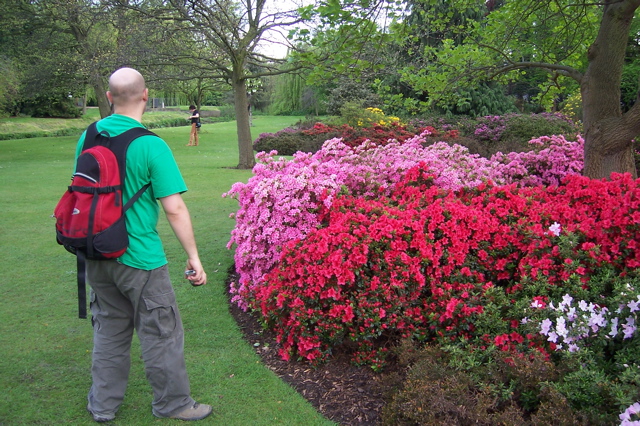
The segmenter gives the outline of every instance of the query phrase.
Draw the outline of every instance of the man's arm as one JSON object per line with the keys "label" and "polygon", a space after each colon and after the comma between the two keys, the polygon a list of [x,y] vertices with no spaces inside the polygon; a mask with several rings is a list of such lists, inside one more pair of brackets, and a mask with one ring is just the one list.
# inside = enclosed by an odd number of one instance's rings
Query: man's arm
{"label": "man's arm", "polygon": [[178,193],[160,199],[164,212],[171,227],[186,253],[188,257],[186,268],[195,270],[197,272],[189,278],[193,285],[201,285],[206,284],[207,278],[199,257],[190,216],[186,205],[181,195]]}

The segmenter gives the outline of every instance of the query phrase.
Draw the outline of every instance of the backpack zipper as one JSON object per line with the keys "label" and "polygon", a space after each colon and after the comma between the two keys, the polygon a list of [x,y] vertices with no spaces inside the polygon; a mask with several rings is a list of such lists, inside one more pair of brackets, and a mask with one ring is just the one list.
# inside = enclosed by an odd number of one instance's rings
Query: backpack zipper
{"label": "backpack zipper", "polygon": [[98,183],[98,181],[92,177],[83,173],[77,172],[74,175],[74,177],[77,176],[84,178],[94,183]]}

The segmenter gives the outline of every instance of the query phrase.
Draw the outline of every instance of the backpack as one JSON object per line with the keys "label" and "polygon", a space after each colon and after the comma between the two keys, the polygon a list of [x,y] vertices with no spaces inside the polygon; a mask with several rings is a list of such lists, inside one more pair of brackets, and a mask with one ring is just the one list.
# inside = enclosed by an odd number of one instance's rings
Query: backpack
{"label": "backpack", "polygon": [[97,260],[114,259],[124,254],[129,244],[129,240],[125,222],[125,213],[146,190],[151,184],[145,185],[123,205],[123,194],[126,166],[126,152],[131,142],[140,136],[156,134],[142,127],[135,127],[115,137],[110,137],[106,131],[98,133],[95,122],[87,128],[82,151],[77,160],[71,184],[61,198],[54,210],[56,221],[56,241],[77,256],[79,317],[86,318],[85,259]]}

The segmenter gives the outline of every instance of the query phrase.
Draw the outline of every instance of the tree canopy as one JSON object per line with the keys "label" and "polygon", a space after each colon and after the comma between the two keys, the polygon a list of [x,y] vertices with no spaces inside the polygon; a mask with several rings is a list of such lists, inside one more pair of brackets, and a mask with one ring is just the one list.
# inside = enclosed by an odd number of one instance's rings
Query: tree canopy
{"label": "tree canopy", "polygon": [[[92,87],[103,116],[110,112],[104,94],[107,75],[123,65],[139,67],[151,83],[181,92],[198,104],[208,91],[220,91],[224,84],[232,89],[238,128],[239,168],[251,168],[255,164],[251,138],[248,91],[266,77],[296,72],[301,76],[289,79],[296,101],[277,100],[280,106],[300,107],[302,95],[328,99],[342,87],[361,85],[354,93],[370,93],[388,108],[419,115],[437,109],[448,113],[478,115],[514,110],[516,97],[522,105],[533,100],[552,109],[573,93],[581,95],[585,136],[585,173],[592,177],[608,177],[613,171],[636,173],[633,160],[633,140],[640,132],[640,106],[636,101],[638,88],[640,40],[636,15],[640,0],[605,0],[598,2],[559,0],[553,2],[485,0],[317,0],[289,7],[275,0],[8,0],[0,5],[1,18],[0,43],[3,53],[0,66],[13,74],[0,80],[1,105],[6,112],[43,96],[62,100]],[[288,58],[271,57],[263,47],[265,42],[287,44],[291,54]]]}

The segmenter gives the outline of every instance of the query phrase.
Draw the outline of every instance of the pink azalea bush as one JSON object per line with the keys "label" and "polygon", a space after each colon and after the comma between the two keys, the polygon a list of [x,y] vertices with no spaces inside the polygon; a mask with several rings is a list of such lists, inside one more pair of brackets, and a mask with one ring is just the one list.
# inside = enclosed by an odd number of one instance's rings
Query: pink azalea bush
{"label": "pink azalea bush", "polygon": [[498,153],[492,156],[491,160],[499,163],[499,172],[507,183],[516,183],[522,186],[551,185],[558,185],[565,176],[572,174],[580,174],[583,168],[584,150],[584,140],[581,136],[577,136],[577,141],[567,141],[564,136],[556,135],[552,136],[544,136],[530,140],[529,144],[538,149],[526,152]]}

